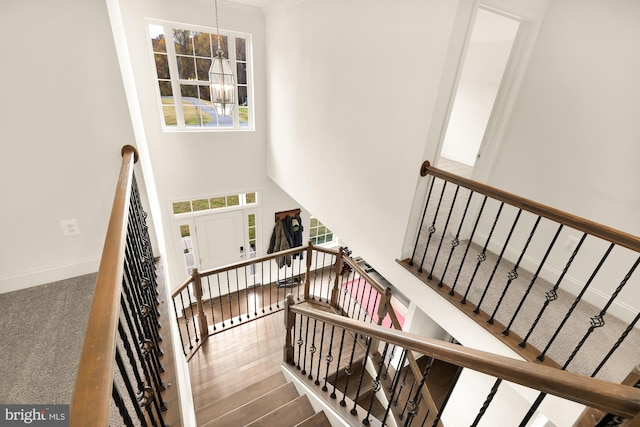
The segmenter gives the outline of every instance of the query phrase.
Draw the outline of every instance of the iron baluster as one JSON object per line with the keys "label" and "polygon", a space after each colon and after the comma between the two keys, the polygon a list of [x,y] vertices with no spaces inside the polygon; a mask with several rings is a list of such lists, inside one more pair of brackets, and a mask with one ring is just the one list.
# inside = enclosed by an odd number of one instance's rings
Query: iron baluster
{"label": "iron baluster", "polygon": [[308,316],[306,319],[306,323],[304,341],[304,351],[303,364],[301,372],[304,376],[306,373],[306,365],[307,359],[308,345],[309,327],[310,319]]}
{"label": "iron baluster", "polygon": [[207,282],[207,286],[209,293],[209,304],[211,309],[212,319],[213,329],[215,332],[216,328],[215,316],[214,307],[214,302],[215,300],[212,294],[210,282],[210,276],[206,276]]}
{"label": "iron baluster", "polygon": [[[246,265],[243,268],[244,273],[245,291],[246,319],[249,320],[250,318],[249,298],[248,293],[247,269]],[[238,298],[239,300],[240,291],[238,291]]]}
{"label": "iron baluster", "polygon": [[[365,354],[362,360],[362,366],[355,397],[354,398],[354,407],[350,410],[350,414],[357,417],[357,403],[360,397],[361,387],[363,383],[364,377],[366,370],[366,363],[369,357],[371,345],[373,339],[369,336],[366,341],[367,343]],[[345,385],[345,396],[347,392],[347,385]],[[341,406],[347,406],[343,405],[341,401]],[[354,338],[354,344],[356,342]],[[344,402],[344,396],[343,399]]]}
{"label": "iron baluster", "polygon": [[[188,338],[189,344],[189,349],[192,350],[193,348],[193,344],[192,344],[190,335],[189,330],[189,321],[185,307],[184,302],[183,295],[183,291],[179,293],[182,307],[182,311],[184,319],[185,327]],[[188,292],[188,288],[186,291]]]}
{"label": "iron baluster", "polygon": [[380,361],[378,364],[378,369],[375,378],[372,383],[372,388],[373,392],[370,400],[368,409],[364,419],[362,421],[362,425],[366,426],[370,425],[370,420],[369,420],[373,406],[374,401],[376,398],[376,394],[381,388],[380,374],[384,365],[383,361],[386,357],[386,354],[390,343],[385,343],[383,353]]}
{"label": "iron baluster", "polygon": [[640,311],[636,316],[623,332],[614,345],[596,368],[590,377],[595,377],[597,374],[612,355],[622,343],[628,335],[633,329],[640,319]]}
{"label": "iron baluster", "polygon": [[229,271],[227,269],[226,273],[227,285],[228,292],[227,294],[227,298],[229,305],[229,319],[231,325],[235,324],[234,323],[233,317],[232,298],[231,288],[229,275]]}
{"label": "iron baluster", "polygon": [[314,356],[317,350],[315,343],[316,337],[317,323],[317,319],[314,319],[314,324],[313,328],[312,341],[310,349],[310,365],[308,379],[311,380],[313,379],[313,364]]}
{"label": "iron baluster", "polygon": [[479,412],[473,422],[471,427],[476,427],[484,415],[490,404],[495,396],[497,392],[498,388],[503,379],[497,378],[490,392],[484,402]]}
{"label": "iron baluster", "polygon": [[[301,314],[300,317],[298,339],[296,343],[298,346],[298,358],[296,368],[301,371],[301,366],[300,362],[301,356],[301,348],[304,343],[304,342],[302,338],[303,319]],[[294,332],[295,334],[295,330],[294,328]]]}
{"label": "iron baluster", "polygon": [[507,238],[502,247],[501,251],[495,264],[491,275],[489,279],[481,297],[475,309],[474,308],[474,313],[478,314],[480,311],[480,307],[486,295],[491,284],[498,267],[503,257],[508,244],[512,236],[519,219],[523,209],[519,209],[515,219],[509,232]]}
{"label": "iron baluster", "polygon": [[319,379],[320,377],[320,371],[321,365],[320,361],[323,349],[325,330],[325,324],[326,323],[322,322],[322,329],[321,334],[320,347],[318,353],[318,359],[316,376],[315,385],[319,385],[320,383]]}
{"label": "iron baluster", "polygon": [[474,193],[473,191],[470,191],[463,213],[462,217],[459,224],[455,237],[452,239],[450,252],[442,274],[437,286],[442,287],[445,276],[448,270],[449,265],[452,258],[453,253],[456,247],[459,246],[459,239],[460,235],[472,197]]}
{"label": "iron baluster", "polygon": [[612,250],[615,245],[611,243],[608,248],[604,255],[598,264],[590,277],[584,286],[581,291],[575,299],[568,311],[553,335],[540,355],[536,356],[538,360],[543,361],[546,353],[559,334],[562,328],[572,314],[575,308],[590,285]]}
{"label": "iron baluster", "polygon": [[218,294],[220,310],[220,314],[222,318],[221,321],[222,328],[226,327],[225,326],[224,303],[223,305],[223,303],[221,287],[220,278],[220,274],[216,272],[216,277],[218,288]]}
{"label": "iron baluster", "polygon": [[565,363],[562,369],[566,369],[591,334],[596,328],[603,327],[605,324],[604,316],[605,316],[609,307],[617,297],[624,287],[640,263],[640,258],[638,258],[627,273],[598,315],[591,318],[590,326],[585,334]]}
{"label": "iron baluster", "polygon": [[433,422],[432,427],[437,427],[445,408],[452,393],[456,385],[461,373],[463,368],[459,366],[454,376],[443,401]]}
{"label": "iron baluster", "polygon": [[425,245],[425,249],[422,258],[418,272],[421,273],[423,272],[423,267],[431,239],[433,235],[436,231],[436,224],[437,218],[446,189],[448,181],[444,181],[443,187],[442,188],[437,206],[434,214],[432,223],[428,230],[429,234],[427,241]]}
{"label": "iron baluster", "polygon": [[262,312],[263,314],[266,312],[265,309],[265,305],[264,290],[265,286],[264,277],[264,268],[263,263],[262,261],[260,265],[261,275],[261,285],[262,305]]}
{"label": "iron baluster", "polygon": [[335,329],[336,328],[333,324],[331,328],[330,341],[327,356],[325,357],[326,361],[326,365],[325,378],[324,383],[322,389],[324,392],[328,391],[327,382],[328,382],[330,365],[333,360],[332,351],[333,345],[333,341]]}
{"label": "iron baluster", "polygon": [[[131,402],[136,402],[136,396],[130,381],[126,374],[126,370],[119,350],[116,346],[115,357],[116,363],[121,373],[121,375]],[[140,423],[144,427],[148,426],[147,425],[145,417],[140,408],[140,406],[135,403],[132,405]],[[139,374],[134,366],[132,370],[139,380]],[[132,360],[130,355],[130,361]],[[121,327],[119,324],[119,328]]]}
{"label": "iron baluster", "polygon": [[561,274],[552,289],[546,293],[546,297],[545,301],[531,327],[519,346],[523,348],[526,347],[526,343],[529,337],[537,325],[544,312],[550,303],[551,302],[557,299],[557,294],[556,292],[560,284],[572,263],[587,235],[587,233],[583,233],[582,237],[576,246],[565,266]]}
{"label": "iron baluster", "polygon": [[344,387],[343,396],[340,402],[340,406],[346,407],[346,398],[348,390],[348,387],[351,376],[353,373],[353,361],[355,353],[357,342],[357,332],[353,338],[353,343],[348,365],[345,369],[346,379]]}
{"label": "iron baluster", "polygon": [[[183,336],[181,328],[178,325],[178,330],[181,344],[183,351],[184,356],[188,355],[187,354],[185,349]],[[176,320],[179,319],[177,307],[175,298],[173,298],[173,304],[175,316]]]}
{"label": "iron baluster", "polygon": [[417,249],[421,234],[430,199],[433,188],[434,187],[435,177],[431,176],[431,181],[427,197],[424,208],[415,242],[413,252],[409,263],[410,267],[414,265],[414,260]]}
{"label": "iron baluster", "polygon": [[[191,312],[191,317],[193,324],[195,341],[197,342],[200,340],[198,336],[197,329],[195,321],[195,317],[192,299],[191,297],[191,293],[187,288],[187,293],[189,304],[189,308]],[[194,284],[195,287],[198,284]],[[202,331],[200,331],[200,334],[202,334]]]}
{"label": "iron baluster", "polygon": [[501,202],[498,211],[486,240],[483,248],[480,254],[478,254],[476,266],[468,285],[467,289],[461,301],[462,304],[466,304],[466,299],[471,288],[473,284],[473,282],[481,264],[486,260],[486,252],[487,248],[499,219],[505,202]]}
{"label": "iron baluster", "polygon": [[505,329],[502,333],[503,335],[508,336],[511,327],[523,305],[531,290],[551,251],[554,246],[561,231],[563,227],[563,224],[560,224],[539,265],[521,299],[509,323]]}
{"label": "iron baluster", "polygon": [[235,293],[237,301],[238,311],[238,321],[242,323],[242,313],[240,297],[240,292],[241,294],[240,287],[240,283],[238,275],[238,268],[234,269],[236,278],[235,285],[236,283],[236,289]]}
{"label": "iron baluster", "polygon": [[336,368],[336,372],[334,377],[333,386],[333,390],[330,396],[332,399],[336,399],[336,387],[338,379],[340,363],[341,359],[344,341],[346,329],[342,328],[342,334],[340,342],[339,350]]}
{"label": "iron baluster", "polygon": [[127,410],[125,403],[120,394],[114,381],[112,388],[112,397],[116,406],[117,407],[126,427],[133,427],[134,425],[132,420]]}
{"label": "iron baluster", "polygon": [[443,242],[445,238],[448,227],[454,208],[457,197],[460,187],[461,186],[457,185],[453,198],[445,223],[440,241],[429,273],[428,279],[431,280],[433,279],[433,272],[435,268],[440,252]]}
{"label": "iron baluster", "polygon": [[485,195],[478,213],[466,247],[457,273],[450,291],[449,294],[454,296],[454,291],[456,286],[463,267],[465,264],[464,262],[473,241],[473,238],[485,207],[487,199],[487,196]]}

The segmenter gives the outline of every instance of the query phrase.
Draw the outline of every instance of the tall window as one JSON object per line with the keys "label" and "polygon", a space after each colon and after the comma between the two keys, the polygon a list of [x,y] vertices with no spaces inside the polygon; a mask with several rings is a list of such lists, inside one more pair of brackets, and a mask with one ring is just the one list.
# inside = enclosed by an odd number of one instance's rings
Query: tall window
{"label": "tall window", "polygon": [[186,28],[183,24],[156,21],[148,23],[148,27],[155,67],[160,105],[164,127],[168,129],[207,129],[211,130],[230,129],[253,129],[251,74],[251,34],[224,31],[220,31],[220,44],[225,57],[229,59],[232,67],[236,72],[236,94],[237,104],[233,112],[233,117],[218,116],[211,102],[208,72],[213,58],[216,54],[218,39],[215,29],[199,27]]}

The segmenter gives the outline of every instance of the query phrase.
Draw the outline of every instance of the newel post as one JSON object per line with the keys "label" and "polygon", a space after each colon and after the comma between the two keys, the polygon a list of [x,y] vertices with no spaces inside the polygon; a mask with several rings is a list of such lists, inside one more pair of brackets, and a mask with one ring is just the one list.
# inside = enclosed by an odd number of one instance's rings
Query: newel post
{"label": "newel post", "polygon": [[202,287],[201,276],[197,268],[194,267],[192,271],[192,280],[196,301],[198,317],[198,325],[200,332],[200,337],[202,343],[206,341],[208,337],[208,330],[207,321],[203,305],[202,298]]}
{"label": "newel post", "polygon": [[342,273],[343,265],[343,248],[339,246],[338,250],[338,254],[336,255],[335,270],[335,277],[334,286],[331,293],[330,305],[335,308],[337,308],[338,302],[338,298],[340,282],[340,277]]}
{"label": "newel post", "polygon": [[312,262],[313,248],[311,241],[309,241],[307,248],[306,272],[305,278],[304,291],[304,300],[307,301],[310,299],[310,275]]}
{"label": "newel post", "polygon": [[293,294],[288,293],[284,302],[284,313],[285,335],[285,343],[283,349],[283,362],[293,365],[294,363],[293,331],[295,324],[295,314],[289,308],[295,304]]}

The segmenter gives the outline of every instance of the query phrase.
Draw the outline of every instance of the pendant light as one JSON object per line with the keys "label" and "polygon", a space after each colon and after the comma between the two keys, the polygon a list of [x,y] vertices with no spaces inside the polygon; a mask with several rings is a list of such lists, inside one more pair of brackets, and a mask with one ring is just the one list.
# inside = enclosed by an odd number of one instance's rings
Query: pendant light
{"label": "pendant light", "polygon": [[218,116],[231,116],[235,103],[235,77],[228,59],[223,56],[224,52],[221,47],[221,41],[219,32],[217,0],[215,0],[216,29],[217,37],[217,46],[216,55],[213,59],[209,72],[209,76],[211,96],[211,100]]}

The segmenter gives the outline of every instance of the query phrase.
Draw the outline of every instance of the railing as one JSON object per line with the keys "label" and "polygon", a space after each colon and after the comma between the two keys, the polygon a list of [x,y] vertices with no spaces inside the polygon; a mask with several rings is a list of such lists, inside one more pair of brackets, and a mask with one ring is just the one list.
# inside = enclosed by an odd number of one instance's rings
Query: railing
{"label": "railing", "polygon": [[[391,291],[374,280],[357,261],[351,258],[347,248],[331,249],[308,244],[304,246],[202,272],[194,269],[190,278],[172,293],[176,318],[179,320],[183,353],[189,358],[209,336],[238,325],[284,309],[284,296],[290,292],[298,302],[306,301],[321,305],[341,315],[363,322],[401,330],[401,322],[391,304]],[[416,389],[421,397],[412,405],[426,407],[434,414],[436,408],[427,386],[417,386],[422,373],[413,355],[409,353],[404,356],[411,369],[412,389]],[[370,355],[379,363],[389,364],[394,354],[392,349],[383,356],[375,350]],[[353,340],[348,360],[350,365],[363,362],[356,358],[357,350],[363,345]],[[406,408],[412,404],[410,396],[404,396],[396,401],[396,406]],[[313,371],[314,367],[300,367],[304,372]],[[360,388],[365,378],[361,377],[356,385]],[[368,403],[373,403],[375,396],[370,394]],[[393,409],[397,416],[402,419],[402,413]]]}
{"label": "railing", "polygon": [[[617,382],[621,380],[619,372],[629,372],[637,362],[640,312],[625,302],[638,300],[640,286],[638,274],[634,274],[640,262],[640,238],[590,221],[433,167],[426,162],[421,171],[422,176],[429,176],[428,192],[412,255],[400,263],[423,281],[522,355],[526,360],[543,362],[592,377],[598,376]],[[523,421],[529,420],[544,397],[542,392]],[[614,358],[623,351],[634,356]],[[612,367],[621,367],[615,374]]]}
{"label": "railing", "polygon": [[114,405],[126,426],[134,424],[159,426],[164,425],[163,414],[165,408],[162,393],[165,387],[160,376],[164,369],[160,361],[162,350],[160,346],[161,337],[159,333],[157,287],[154,259],[151,249],[148,232],[133,171],[137,156],[135,148],[126,145],[122,150],[122,163],[95,289],[70,409],[70,426],[108,426],[119,418],[113,413],[110,406]]}
{"label": "railing", "polygon": [[[354,337],[360,337],[366,344],[366,353],[374,352],[374,346],[384,354],[393,347],[401,350],[401,357],[392,363],[395,368],[403,366],[405,355],[415,352],[427,356],[430,361],[440,360],[459,366],[456,379],[464,368],[495,377],[498,385],[503,381],[510,381],[589,406],[628,420],[631,427],[640,424],[640,389],[589,377],[530,362],[518,360],[414,335],[324,312],[295,303],[293,296],[288,296],[285,314],[286,333],[285,338],[284,361],[291,366],[317,366],[317,371],[309,374],[309,385],[313,384],[326,394],[331,388],[326,379],[339,376],[340,363],[335,360],[333,349],[339,348],[339,353],[351,346]],[[385,426],[387,417],[399,392],[398,382],[399,369],[394,370],[383,363],[378,363],[374,385],[380,389],[385,371],[393,377],[387,382],[390,398],[381,421]],[[413,408],[409,409],[404,425],[438,425],[447,406],[448,398],[455,390],[455,381],[436,414],[427,413],[418,418]],[[471,425],[476,426],[483,418],[496,392],[492,388],[492,393],[480,408]],[[311,323],[313,331],[321,331],[320,350],[315,349],[316,344],[305,330]],[[341,406],[354,405],[350,413],[357,415],[356,405],[342,397]],[[425,369],[419,381],[420,387],[427,382],[430,369]],[[362,418],[363,425],[370,425],[370,406]],[[413,391],[414,402],[420,398],[418,392]],[[330,393],[333,399],[336,391],[335,385]],[[505,423],[500,425],[510,425],[505,414]]]}

